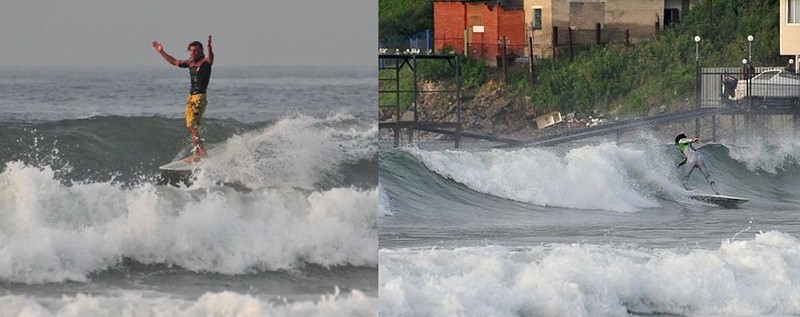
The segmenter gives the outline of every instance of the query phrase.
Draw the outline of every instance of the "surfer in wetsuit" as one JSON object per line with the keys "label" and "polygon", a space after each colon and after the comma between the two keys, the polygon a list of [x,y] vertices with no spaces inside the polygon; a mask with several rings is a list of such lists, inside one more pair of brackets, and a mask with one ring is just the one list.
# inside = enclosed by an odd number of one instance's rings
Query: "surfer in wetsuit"
{"label": "surfer in wetsuit", "polygon": [[699,138],[689,138],[684,134],[682,133],[675,137],[675,143],[681,152],[686,157],[677,166],[682,169],[683,177],[682,181],[684,188],[688,191],[692,190],[689,186],[689,177],[695,168],[699,168],[705,178],[709,183],[711,188],[716,195],[720,194],[715,185],[715,181],[711,179],[711,176],[701,154],[691,144],[699,142]]}
{"label": "surfer in wetsuit", "polygon": [[206,109],[207,101],[206,90],[209,83],[214,56],[212,48],[212,38],[209,34],[207,42],[208,56],[204,55],[202,42],[194,41],[188,45],[188,49],[190,57],[185,60],[178,60],[165,52],[161,43],[157,41],[153,41],[152,45],[159,54],[170,64],[183,68],[189,68],[191,84],[189,95],[186,102],[185,115],[186,125],[192,140],[193,148],[193,155],[190,161],[197,161],[202,157],[206,156],[206,151],[201,138],[199,129],[203,115]]}

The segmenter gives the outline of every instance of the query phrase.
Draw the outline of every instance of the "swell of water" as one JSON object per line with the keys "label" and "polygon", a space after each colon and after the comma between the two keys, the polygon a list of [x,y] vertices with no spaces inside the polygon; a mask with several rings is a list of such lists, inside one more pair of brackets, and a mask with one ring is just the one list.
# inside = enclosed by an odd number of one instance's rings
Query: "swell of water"
{"label": "swell of water", "polygon": [[[111,268],[128,258],[141,263],[175,265],[191,271],[230,274],[293,269],[308,264],[324,266],[377,266],[377,188],[375,170],[374,126],[348,116],[338,115],[320,119],[297,115],[263,126],[221,121],[210,124],[216,136],[231,135],[219,144],[218,154],[201,162],[201,171],[189,188],[156,185],[157,165],[188,154],[188,150],[173,146],[177,141],[162,137],[171,133],[171,121],[158,118],[103,117],[40,123],[23,123],[5,126],[4,130],[17,133],[10,141],[7,161],[0,177],[0,252],[0,280],[28,283],[86,281],[89,274]],[[143,126],[152,134],[146,142],[131,134]],[[354,170],[362,175],[348,178],[340,176]],[[234,188],[222,185],[230,182],[240,184]],[[359,170],[358,166],[373,167]]]}
{"label": "swell of water", "polygon": [[[457,197],[442,199],[442,205],[475,199],[485,202],[477,204],[501,210],[505,207],[490,207],[496,202],[482,195],[499,198],[506,202],[520,202],[534,206],[586,210],[601,210],[625,213],[637,212],[686,202],[685,190],[681,187],[679,170],[675,167],[681,156],[673,147],[652,143],[602,143],[567,149],[551,148],[528,148],[508,150],[470,151],[430,151],[415,149],[389,150],[381,153],[380,171],[383,182],[391,183],[390,190],[408,191],[397,195],[409,201],[425,192],[445,192]],[[800,175],[800,167],[796,159],[800,153],[800,145],[792,146],[790,140],[788,145],[782,144],[757,146],[713,144],[703,146],[701,150],[723,194],[747,197],[758,203],[794,202],[796,198],[790,193],[800,190],[800,184],[793,175]],[[709,187],[698,170],[689,181],[695,190],[709,192]],[[412,183],[422,184],[414,189],[410,189]]]}
{"label": "swell of water", "polygon": [[[461,316],[644,316],[654,315],[731,316],[795,315],[800,313],[800,228],[797,218],[800,167],[797,160],[800,149],[793,133],[750,142],[707,144],[700,148],[722,193],[751,199],[737,209],[725,209],[690,200],[682,187],[676,164],[682,158],[674,146],[645,138],[632,142],[602,142],[588,145],[497,150],[445,150],[389,149],[380,152],[380,307],[380,316],[436,315]],[[699,191],[708,191],[708,185],[697,170],[692,176],[691,185]]]}

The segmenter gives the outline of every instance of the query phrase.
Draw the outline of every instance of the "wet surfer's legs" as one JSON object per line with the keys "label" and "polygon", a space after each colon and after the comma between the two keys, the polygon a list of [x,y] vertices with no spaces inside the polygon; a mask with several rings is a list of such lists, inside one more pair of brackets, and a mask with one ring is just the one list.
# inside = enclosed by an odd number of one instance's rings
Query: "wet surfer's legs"
{"label": "wet surfer's legs", "polygon": [[197,158],[206,156],[206,151],[203,144],[199,131],[199,127],[195,126],[187,127],[191,136],[192,143],[193,147],[193,157]]}
{"label": "wet surfer's legs", "polygon": [[719,194],[719,191],[717,190],[715,182],[711,177],[710,173],[703,160],[699,160],[697,163],[697,166],[700,170],[704,176],[706,180],[710,185],[711,188],[715,194]]}
{"label": "wet surfer's legs", "polygon": [[193,158],[200,159],[198,158],[206,156],[206,151],[203,144],[199,129],[202,119],[204,113],[206,108],[207,102],[206,94],[202,93],[203,94],[191,94],[187,99],[185,111],[185,115],[186,125],[191,137],[193,148]]}
{"label": "wet surfer's legs", "polygon": [[691,174],[696,166],[692,162],[688,162],[682,166],[682,183],[685,190],[690,191],[693,189],[689,186],[689,179]]}

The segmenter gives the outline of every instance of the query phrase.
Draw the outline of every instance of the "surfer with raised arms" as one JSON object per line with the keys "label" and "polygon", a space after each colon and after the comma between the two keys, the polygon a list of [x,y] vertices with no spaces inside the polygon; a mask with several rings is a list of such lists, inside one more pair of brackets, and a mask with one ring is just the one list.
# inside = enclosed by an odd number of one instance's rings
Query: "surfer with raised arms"
{"label": "surfer with raised arms", "polygon": [[207,102],[206,91],[209,83],[214,56],[212,48],[212,38],[209,34],[207,41],[208,56],[204,55],[203,44],[197,40],[188,45],[189,58],[185,60],[178,60],[164,51],[161,43],[153,40],[152,44],[156,51],[170,64],[183,68],[189,68],[191,84],[189,96],[186,101],[185,114],[186,125],[192,140],[193,148],[193,156],[187,160],[194,162],[199,160],[207,154],[201,138],[199,129],[203,115],[206,109]]}
{"label": "surfer with raised arms", "polygon": [[692,190],[689,185],[689,177],[695,168],[699,168],[705,178],[709,183],[711,188],[715,194],[719,195],[719,192],[716,187],[715,182],[711,177],[702,155],[694,148],[693,144],[701,141],[697,138],[689,138],[684,134],[682,133],[675,137],[675,143],[685,158],[677,165],[682,171],[682,177],[683,187],[688,191]]}

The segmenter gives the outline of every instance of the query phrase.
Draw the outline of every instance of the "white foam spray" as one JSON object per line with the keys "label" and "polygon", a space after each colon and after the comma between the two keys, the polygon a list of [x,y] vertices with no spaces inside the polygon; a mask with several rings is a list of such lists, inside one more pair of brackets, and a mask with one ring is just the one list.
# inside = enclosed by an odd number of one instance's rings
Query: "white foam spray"
{"label": "white foam spray", "polygon": [[140,293],[132,292],[125,292],[117,296],[96,296],[84,294],[68,295],[56,298],[42,297],[31,298],[26,296],[12,295],[0,296],[0,316],[28,316],[32,317],[67,316],[152,316],[156,317],[225,316],[257,317],[266,316],[306,317],[327,316],[339,317],[362,316],[375,316],[378,304],[378,298],[369,297],[358,291],[352,291],[347,294],[341,294],[337,288],[332,294],[322,296],[316,300],[277,301],[234,292],[207,293],[195,300],[190,300],[159,296],[144,296]]}
{"label": "white foam spray", "polygon": [[409,150],[415,155],[430,169],[439,174],[463,184],[476,191],[508,199],[544,206],[553,206],[580,209],[596,209],[623,212],[634,212],[646,208],[658,206],[655,195],[662,191],[675,192],[679,190],[676,179],[669,171],[674,170],[666,159],[645,150],[609,143],[593,146],[586,146],[570,150],[562,156],[551,149],[531,148],[511,150],[494,150],[483,152]]}
{"label": "white foam spray", "polygon": [[753,240],[725,242],[716,250],[681,250],[583,244],[558,244],[530,247],[509,247],[495,246],[448,249],[380,249],[380,316],[628,316],[631,312],[641,314],[664,314],[704,316],[800,315],[800,241],[789,235],[773,231],[756,235]]}
{"label": "white foam spray", "polygon": [[340,178],[338,168],[343,163],[356,161],[360,159],[368,159],[377,155],[376,131],[377,127],[373,124],[359,123],[350,115],[336,114],[326,118],[316,118],[305,115],[298,114],[281,120],[263,129],[233,136],[211,151],[216,153],[200,163],[201,170],[195,182],[195,187],[204,187],[220,182],[236,182],[250,188],[262,188],[272,186],[289,186],[313,189],[316,182],[328,178]]}
{"label": "white foam spray", "polygon": [[788,165],[800,163],[800,138],[798,138],[796,131],[790,131],[790,127],[783,130],[771,133],[769,137],[764,136],[760,137],[753,135],[748,135],[734,144],[727,145],[731,158],[744,164],[751,172],[764,172],[772,174],[776,174]]}
{"label": "white foam spray", "polygon": [[57,180],[53,169],[27,166],[19,162],[8,163],[0,177],[0,280],[27,283],[60,282],[67,280],[84,281],[88,274],[106,269],[117,264],[124,258],[130,258],[145,264],[158,263],[174,264],[193,271],[203,271],[227,274],[241,274],[257,270],[273,270],[290,269],[309,263],[324,266],[375,266],[377,262],[377,189],[336,188],[318,191],[298,189],[291,187],[269,187],[243,194],[225,185],[191,189],[145,184],[129,188],[109,182],[64,184]]}

